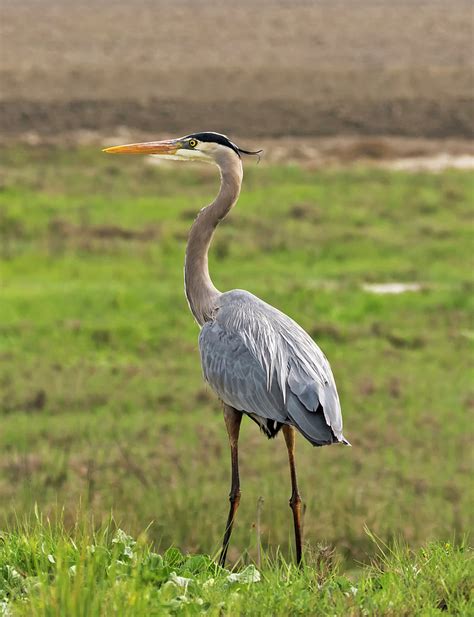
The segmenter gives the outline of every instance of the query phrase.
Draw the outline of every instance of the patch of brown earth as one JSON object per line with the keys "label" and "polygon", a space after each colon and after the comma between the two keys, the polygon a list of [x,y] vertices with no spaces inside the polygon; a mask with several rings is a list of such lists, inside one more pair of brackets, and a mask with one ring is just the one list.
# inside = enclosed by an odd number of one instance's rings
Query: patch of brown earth
{"label": "patch of brown earth", "polygon": [[422,0],[416,3],[406,0],[359,0],[353,3],[342,0],[288,0],[253,2],[141,0],[125,3],[120,1],[64,0],[4,0],[1,11],[0,98],[0,131],[13,136],[31,130],[43,135],[81,129],[112,132],[123,125],[155,135],[164,132],[180,133],[209,129],[240,135],[263,137],[351,134],[376,135],[381,134],[440,137],[472,135],[474,127],[472,96],[472,4],[466,0]]}

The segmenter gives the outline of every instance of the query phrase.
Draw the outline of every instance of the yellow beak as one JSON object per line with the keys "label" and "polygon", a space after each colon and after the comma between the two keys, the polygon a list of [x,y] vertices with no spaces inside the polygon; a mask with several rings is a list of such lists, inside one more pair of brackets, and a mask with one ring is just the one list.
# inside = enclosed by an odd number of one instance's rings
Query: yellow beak
{"label": "yellow beak", "polygon": [[162,141],[139,143],[115,146],[103,149],[104,152],[115,154],[157,154],[170,155],[174,154],[182,147],[182,143],[178,140],[166,140]]}

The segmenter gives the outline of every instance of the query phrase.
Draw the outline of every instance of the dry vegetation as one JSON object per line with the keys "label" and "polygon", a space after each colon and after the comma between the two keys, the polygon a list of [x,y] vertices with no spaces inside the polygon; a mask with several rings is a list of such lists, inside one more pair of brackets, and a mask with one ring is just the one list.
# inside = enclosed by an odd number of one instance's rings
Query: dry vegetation
{"label": "dry vegetation", "polygon": [[101,2],[50,0],[3,1],[1,11],[1,46],[0,63],[2,131],[13,135],[33,130],[47,135],[73,129],[114,130],[120,125],[151,132],[185,132],[199,128],[250,136],[380,134],[441,137],[472,135],[472,60],[471,3],[466,0],[379,1],[361,0],[357,2],[285,0],[254,3],[249,0],[239,2],[142,0],[126,3],[115,0]]}

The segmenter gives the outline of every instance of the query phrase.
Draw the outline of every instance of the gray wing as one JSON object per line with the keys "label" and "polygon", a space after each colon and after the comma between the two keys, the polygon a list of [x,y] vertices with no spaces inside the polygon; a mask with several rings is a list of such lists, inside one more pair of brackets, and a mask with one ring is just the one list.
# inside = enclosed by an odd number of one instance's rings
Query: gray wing
{"label": "gray wing", "polygon": [[204,377],[224,402],[239,410],[274,421],[294,425],[316,446],[339,441],[345,441],[342,432],[342,417],[336,388],[330,366],[322,352],[303,329],[286,315],[247,292],[236,290],[221,295],[215,321],[206,323],[201,330],[199,341]]}

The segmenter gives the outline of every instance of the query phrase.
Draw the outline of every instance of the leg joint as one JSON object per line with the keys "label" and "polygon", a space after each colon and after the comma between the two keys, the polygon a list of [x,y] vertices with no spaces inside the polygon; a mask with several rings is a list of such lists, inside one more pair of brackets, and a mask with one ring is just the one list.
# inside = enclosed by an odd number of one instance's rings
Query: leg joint
{"label": "leg joint", "polygon": [[229,495],[229,500],[231,503],[232,504],[236,503],[239,504],[241,495],[240,489],[235,491],[231,491],[231,492]]}
{"label": "leg joint", "polygon": [[289,501],[289,504],[291,508],[299,507],[301,505],[302,501],[301,496],[300,497],[299,493],[293,493]]}

